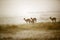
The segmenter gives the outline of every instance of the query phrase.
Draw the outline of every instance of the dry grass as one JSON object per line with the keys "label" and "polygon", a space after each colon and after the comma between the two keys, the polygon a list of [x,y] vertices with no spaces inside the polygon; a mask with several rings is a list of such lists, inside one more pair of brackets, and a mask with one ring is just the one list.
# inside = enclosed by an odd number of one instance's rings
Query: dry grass
{"label": "dry grass", "polygon": [[[24,30],[60,30],[60,22],[54,23],[47,22],[45,23],[40,23],[30,24],[26,24],[14,25],[0,25],[0,34],[2,33],[6,34],[4,33],[8,34],[9,33],[14,34],[19,31]],[[15,39],[18,40],[59,40],[60,38],[43,38],[45,39],[41,38],[42,39],[38,38],[39,39],[35,38],[27,38],[23,39]],[[4,38],[6,37],[2,38],[0,38],[0,40],[16,40],[11,37]]]}
{"label": "dry grass", "polygon": [[19,30],[19,31],[22,30],[60,30],[60,23],[52,23],[48,22],[46,23],[39,23],[31,24],[27,24],[15,25],[0,25],[0,33],[3,32],[7,33],[11,33],[16,31]]}

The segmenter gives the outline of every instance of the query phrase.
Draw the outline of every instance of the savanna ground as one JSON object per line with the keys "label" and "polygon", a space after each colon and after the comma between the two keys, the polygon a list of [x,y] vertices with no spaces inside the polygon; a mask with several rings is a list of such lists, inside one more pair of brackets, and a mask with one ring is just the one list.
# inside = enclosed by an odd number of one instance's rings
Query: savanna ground
{"label": "savanna ground", "polygon": [[43,23],[38,23],[30,24],[26,24],[12,25],[8,25],[10,24],[4,25],[2,25],[4,24],[0,25],[0,40],[60,40],[60,22],[55,23],[47,22],[46,23],[42,22]]}

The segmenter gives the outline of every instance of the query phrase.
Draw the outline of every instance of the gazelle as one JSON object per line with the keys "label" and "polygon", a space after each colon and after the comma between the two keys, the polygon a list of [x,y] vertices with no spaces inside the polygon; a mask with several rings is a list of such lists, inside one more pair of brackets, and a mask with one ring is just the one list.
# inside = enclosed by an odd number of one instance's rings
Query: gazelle
{"label": "gazelle", "polygon": [[49,18],[53,21],[51,22],[56,22],[56,18],[54,16],[53,18],[51,17]]}
{"label": "gazelle", "polygon": [[25,19],[24,17],[24,19],[26,23],[30,23],[31,20],[29,19]]}
{"label": "gazelle", "polygon": [[37,20],[36,18],[31,18],[31,23],[35,23]]}

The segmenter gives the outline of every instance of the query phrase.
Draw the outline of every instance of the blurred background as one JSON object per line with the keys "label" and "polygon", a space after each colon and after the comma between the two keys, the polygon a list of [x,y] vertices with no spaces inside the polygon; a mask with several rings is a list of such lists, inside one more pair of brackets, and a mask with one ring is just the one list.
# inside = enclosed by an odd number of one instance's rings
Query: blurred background
{"label": "blurred background", "polygon": [[29,18],[33,17],[37,18],[37,22],[49,22],[49,20],[50,22],[49,17],[56,17],[58,22],[60,19],[60,7],[59,3],[60,5],[60,0],[0,0],[0,24],[21,24],[25,23],[24,19],[22,18]]}

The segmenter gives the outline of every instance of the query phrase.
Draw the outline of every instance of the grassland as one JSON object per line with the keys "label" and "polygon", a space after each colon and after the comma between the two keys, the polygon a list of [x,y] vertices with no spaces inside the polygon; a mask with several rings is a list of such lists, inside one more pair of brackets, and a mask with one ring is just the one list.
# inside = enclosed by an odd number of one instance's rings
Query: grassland
{"label": "grassland", "polygon": [[[34,23],[34,24],[18,24],[18,25],[9,25],[9,24],[6,24],[6,25],[0,25],[0,34],[16,34],[16,32],[18,32],[23,30],[37,30],[40,31],[40,30],[46,30],[47,31],[47,30],[51,30],[52,31],[52,30],[57,30],[57,31],[60,30],[60,22],[57,22],[57,23],[46,22],[46,23],[43,23],[43,22],[42,23]],[[33,38],[22,39],[22,40],[41,40],[41,39],[33,39]],[[5,39],[4,38],[2,39],[0,38],[0,40],[5,40],[6,38]],[[51,40],[55,40],[55,38],[51,39]],[[44,39],[47,40],[47,39]],[[8,38],[7,39],[8,39]],[[11,38],[10,38],[11,39]],[[42,40],[43,40],[43,39]],[[49,40],[50,40],[50,39]],[[59,40],[59,39],[58,40]]]}
{"label": "grassland", "polygon": [[60,23],[52,23],[48,22],[46,23],[41,23],[29,24],[25,24],[13,25],[5,24],[7,25],[0,25],[0,33],[6,31],[8,31],[11,30],[9,31],[13,30],[11,31],[16,30],[14,31],[19,30],[60,30]]}

